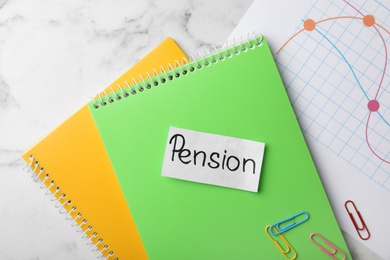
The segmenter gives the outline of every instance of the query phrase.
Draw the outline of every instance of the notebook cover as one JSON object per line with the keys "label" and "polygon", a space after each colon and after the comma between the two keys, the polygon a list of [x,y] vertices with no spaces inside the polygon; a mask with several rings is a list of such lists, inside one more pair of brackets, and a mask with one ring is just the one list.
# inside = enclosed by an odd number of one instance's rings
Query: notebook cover
{"label": "notebook cover", "polygon": [[[104,145],[131,211],[145,249],[150,259],[284,259],[282,255],[264,231],[266,226],[302,211],[307,211],[311,215],[308,221],[288,231],[284,235],[298,254],[299,259],[326,259],[330,258],[309,240],[310,233],[317,232],[331,241],[351,258],[301,132],[265,38],[261,45],[250,49],[248,42],[227,50],[233,56],[228,58],[226,50],[213,55],[218,61],[214,64],[211,57],[205,57],[166,74],[155,78],[160,84],[126,99],[108,104],[104,107],[94,108],[94,102],[90,102],[89,107]],[[257,141],[266,143],[258,193],[251,192],[170,178],[161,175],[165,149],[170,126],[197,131]],[[168,81],[167,76],[181,72],[180,77]],[[189,72],[190,67],[203,64],[202,68]],[[222,54],[223,60],[218,60]],[[240,49],[246,47],[245,52]]]}
{"label": "notebook cover", "polygon": [[[49,187],[53,194],[58,186],[61,190],[54,195],[58,198],[65,192],[66,197],[60,200],[61,204],[71,199],[71,204],[64,206],[75,219],[79,211],[83,214],[76,221],[78,226],[85,218],[88,222],[80,226],[90,237],[97,231],[97,236],[92,238],[96,244],[101,237],[104,241],[97,246],[101,251],[106,244],[108,248],[103,252],[106,257],[111,250],[114,254],[108,259],[147,259],[146,254],[112,167],[104,146],[96,127],[88,105],[85,105],[48,135],[24,153],[23,157],[27,164],[31,162],[30,155],[34,156],[32,167],[38,175],[42,166],[45,170],[39,176],[48,186],[54,179],[55,185]],[[173,39],[168,38],[130,69],[105,89],[104,93],[110,93],[112,88],[116,90],[119,84],[125,92],[125,81],[131,83],[133,78],[140,82],[139,74],[146,79],[146,72],[153,76],[153,70],[161,65],[174,64],[175,60],[181,61],[185,55]],[[73,206],[77,207],[76,211],[71,210]],[[49,178],[45,179],[46,174],[49,174]],[[93,226],[90,231],[87,226]],[[166,70],[170,69],[165,65]]]}

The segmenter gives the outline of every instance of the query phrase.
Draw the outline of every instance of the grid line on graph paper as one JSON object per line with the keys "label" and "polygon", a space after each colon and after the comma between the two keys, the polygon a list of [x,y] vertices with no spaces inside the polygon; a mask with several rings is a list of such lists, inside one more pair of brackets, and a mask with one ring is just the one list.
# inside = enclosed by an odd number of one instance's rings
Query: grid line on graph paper
{"label": "grid line on graph paper", "polygon": [[[317,1],[298,25],[297,31],[304,27],[304,22],[308,19],[319,21],[329,18],[334,18],[317,24],[314,28],[306,29],[293,38],[280,52],[276,59],[290,99],[305,137],[310,139],[309,143],[325,147],[344,160],[353,167],[386,190],[390,191],[390,77],[390,65],[385,69],[389,62],[390,42],[389,28],[385,28],[390,22],[390,8],[384,4],[377,1],[349,1],[350,5],[343,1]],[[377,25],[370,25],[368,20],[363,20],[363,15],[369,14],[374,16]],[[380,105],[379,109],[372,106],[374,102],[369,101],[376,101]]]}

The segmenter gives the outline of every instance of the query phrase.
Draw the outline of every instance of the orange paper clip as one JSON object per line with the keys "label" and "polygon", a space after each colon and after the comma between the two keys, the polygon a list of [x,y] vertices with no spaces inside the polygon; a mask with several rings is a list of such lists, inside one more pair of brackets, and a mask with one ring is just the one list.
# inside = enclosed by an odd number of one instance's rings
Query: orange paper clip
{"label": "orange paper clip", "polygon": [[[275,240],[269,231],[270,225],[268,225],[267,227],[266,225],[265,231],[270,239],[281,253],[288,259],[291,260],[293,260],[297,258],[297,254],[290,244],[282,234],[280,234],[274,237],[279,237],[284,243],[286,248],[284,250],[283,248],[279,243],[279,242]],[[274,226],[275,232],[276,230]]]}
{"label": "orange paper clip", "polygon": [[[349,200],[348,199],[345,203],[345,207],[349,215],[350,219],[351,219],[356,230],[359,236],[362,240],[366,240],[370,238],[370,233],[360,213],[357,209],[353,201]],[[358,224],[355,219],[354,214],[355,214],[358,216],[360,223]],[[351,204],[353,208],[353,211],[350,210],[348,206],[348,204]]]}
{"label": "orange paper clip", "polygon": [[[326,254],[335,260],[345,260],[346,258],[346,257],[345,253],[338,248],[330,242],[323,237],[317,233],[312,233],[310,236],[310,240],[317,246]],[[331,251],[326,248],[321,244],[316,241],[315,241],[314,237],[317,237],[324,243],[332,249]]]}

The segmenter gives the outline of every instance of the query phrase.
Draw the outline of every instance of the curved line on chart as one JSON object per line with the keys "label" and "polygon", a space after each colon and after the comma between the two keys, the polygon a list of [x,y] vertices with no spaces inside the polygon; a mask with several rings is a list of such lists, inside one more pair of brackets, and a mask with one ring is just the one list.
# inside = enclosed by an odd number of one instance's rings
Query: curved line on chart
{"label": "curved line on chart", "polygon": [[[381,25],[376,22],[372,25],[380,37],[382,41],[384,47],[385,53],[385,62],[381,77],[380,84],[379,82],[378,88],[375,95],[374,100],[376,100],[378,96],[383,83],[387,68],[388,54],[387,46],[383,36],[377,27],[381,28],[383,30],[390,35],[390,31]],[[314,27],[313,31],[314,30],[318,32],[325,40],[329,42],[347,64],[351,71],[354,77],[363,93],[370,102],[370,100],[367,94],[364,90],[353,69],[351,65],[339,49],[322,33]],[[386,163],[390,164],[390,161],[387,160],[378,155],[371,146],[368,136],[369,124],[371,116],[372,111],[369,111],[369,113],[366,125],[365,132],[366,142],[369,148],[374,155],[379,159]],[[338,19],[356,19],[364,21],[362,17],[349,16],[340,16],[328,18],[315,22],[315,25],[321,23]],[[292,39],[296,37],[306,29],[301,29],[288,39],[280,48],[276,53],[277,56],[283,49]],[[364,14],[360,12],[357,8],[345,0],[343,0],[344,2],[364,17]],[[376,111],[382,120],[390,127],[390,124],[382,115],[379,111]]]}
{"label": "curved line on chart", "polygon": [[[324,19],[317,22],[315,23],[317,24],[328,21],[332,20],[341,19],[353,19],[362,20],[363,22],[363,18],[362,17],[348,16],[339,16],[337,17],[333,17]],[[387,33],[390,35],[390,31],[383,26],[377,23],[375,23],[375,25],[382,29]]]}
{"label": "curved line on chart", "polygon": [[[351,19],[355,19],[362,20],[364,19],[360,17],[348,16],[341,16],[337,17],[328,18],[318,21],[316,24],[332,20],[341,19],[347,19],[345,18]],[[354,76],[367,99],[370,100],[366,93],[365,93],[352,68],[340,51],[337,48],[334,44],[332,44],[322,33],[322,36],[326,38],[334,47],[344,59],[347,63],[353,73]],[[276,53],[277,56],[283,48],[294,38],[300,34],[305,29],[302,29],[296,33],[285,42],[282,46]],[[390,126],[390,123],[384,118],[382,114],[378,112],[379,115],[386,124]],[[374,24],[378,26],[384,30],[390,35],[390,31],[378,24],[376,23]],[[382,79],[384,78],[386,66],[384,70],[383,69]],[[378,89],[375,98],[376,100],[376,98],[379,93],[379,87]],[[385,44],[386,56],[387,54],[387,49]]]}
{"label": "curved line on chart", "polygon": [[379,35],[382,40],[384,46],[385,52],[385,60],[384,67],[381,78],[380,83],[378,87],[378,89],[374,98],[376,100],[379,94],[380,89],[382,88],[383,82],[387,68],[388,55],[387,46],[385,41],[382,35],[376,27],[374,26],[375,29]]}
{"label": "curved line on chart", "polygon": [[[376,23],[373,26],[379,35],[382,41],[385,51],[385,62],[384,67],[381,78],[376,94],[374,98],[376,100],[379,94],[379,92],[382,86],[384,78],[387,68],[388,55],[387,46],[383,36],[375,25]],[[368,137],[368,128],[372,112],[370,111],[367,119],[366,128],[366,141],[369,148],[374,155],[381,160],[386,163],[390,164],[390,161],[385,160],[385,159],[378,155],[371,146]],[[345,0],[343,0],[344,2],[364,17],[364,14],[361,12],[354,6]],[[378,113],[383,120],[385,120],[384,119],[380,113]],[[385,122],[388,124],[386,120]]]}
{"label": "curved line on chart", "polygon": [[[336,47],[334,43],[333,43],[322,33],[317,29],[313,29],[317,32],[330,44],[331,44],[334,49],[338,52],[345,62],[346,62],[355,78],[355,79],[366,97],[369,99],[367,95],[363,89],[359,81],[354,72],[352,67],[349,63],[348,61],[338,48]],[[368,127],[371,115],[371,110],[369,113],[369,117],[368,117],[365,129],[366,129],[366,142],[369,148],[374,155],[381,160],[386,163],[389,163],[390,165],[390,161],[388,161],[383,158],[376,153],[369,142],[368,135]],[[383,119],[386,124],[390,126],[390,125],[378,111],[377,110],[378,115]]]}
{"label": "curved line on chart", "polygon": [[305,30],[303,29],[301,29],[288,39],[280,48],[276,53],[277,56],[281,50],[294,38],[303,31]]}
{"label": "curved line on chart", "polygon": [[[327,18],[319,21],[315,23],[317,24],[328,21],[339,19],[355,19],[362,20],[364,19],[360,17],[348,16],[339,16],[337,17]],[[282,50],[291,40],[297,36],[303,31],[305,31],[305,29],[301,29],[288,39],[279,49],[276,53],[277,56]],[[381,25],[377,23],[374,24],[379,27],[384,30],[384,31],[390,35],[390,31]]]}
{"label": "curved line on chart", "polygon": [[351,4],[345,0],[343,0],[344,2],[356,11],[363,16],[364,16],[363,13],[362,13],[355,7]]}
{"label": "curved line on chart", "polygon": [[[350,69],[356,81],[363,93],[369,102],[370,100],[370,99],[367,94],[364,90],[352,67],[348,61],[342,53],[333,42],[332,42],[322,33],[317,29],[314,29],[314,31],[318,32],[328,43],[332,45],[332,46],[339,54],[346,63]],[[377,112],[378,114],[387,125],[390,126],[390,124],[383,116],[378,110]]]}
{"label": "curved line on chart", "polygon": [[[376,30],[380,37],[384,46],[385,52],[385,62],[384,67],[381,78],[379,86],[375,96],[374,99],[377,99],[380,89],[381,89],[387,68],[388,55],[387,46],[383,36],[375,25],[376,23],[373,26],[375,30]],[[344,2],[364,17],[365,15],[361,12],[354,6],[345,0],[343,0]]]}
{"label": "curved line on chart", "polygon": [[386,163],[390,164],[390,161],[386,160],[377,154],[371,146],[368,138],[368,127],[370,119],[372,112],[370,111],[368,116],[366,125],[365,132],[366,142],[369,148],[374,155],[379,159]]}
{"label": "curved line on chart", "polygon": [[342,53],[336,46],[333,42],[332,42],[322,33],[317,29],[314,29],[314,31],[318,32],[328,43],[332,45],[332,46],[339,54],[346,63],[350,69],[354,77],[363,93],[369,102],[369,100],[370,100],[367,94],[364,90],[351,65]]}

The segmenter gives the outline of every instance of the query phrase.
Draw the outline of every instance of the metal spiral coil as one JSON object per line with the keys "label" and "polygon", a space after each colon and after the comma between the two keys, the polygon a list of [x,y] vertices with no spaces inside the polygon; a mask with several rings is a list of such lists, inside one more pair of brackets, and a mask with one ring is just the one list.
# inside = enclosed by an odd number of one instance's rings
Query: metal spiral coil
{"label": "metal spiral coil", "polygon": [[82,218],[82,213],[78,212],[76,215],[77,207],[72,205],[72,201],[68,199],[66,193],[61,193],[61,189],[59,185],[53,190],[56,184],[55,180],[51,178],[49,173],[44,174],[45,172],[44,167],[40,166],[40,162],[34,158],[34,155],[30,155],[29,158],[30,162],[23,167],[24,171],[28,166],[27,174],[31,173],[31,177],[36,184],[41,180],[40,189],[44,189],[46,187],[44,194],[48,196],[50,195],[50,201],[55,202],[54,207],[58,209],[60,214],[66,214],[65,220],[69,220],[73,219],[69,226],[73,227],[77,226],[76,232],[82,232],[81,238],[84,239],[88,238],[87,242],[84,244],[88,245],[95,244],[91,251],[99,251],[95,258],[104,258],[106,260],[110,259],[115,260],[119,260],[119,258],[114,258],[114,252],[112,251],[108,252],[106,258],[104,255],[105,251],[107,251],[109,247],[107,244],[103,245],[102,249],[99,249],[99,245],[103,244],[103,238],[99,238],[96,242],[92,241],[97,239],[98,233],[94,231],[92,225],[87,225],[88,219],[83,219],[78,222],[78,220]]}
{"label": "metal spiral coil", "polygon": [[249,33],[246,40],[241,39],[239,43],[236,43],[235,40],[231,43],[222,44],[218,47],[212,45],[212,51],[206,49],[206,56],[198,52],[196,57],[190,53],[189,57],[192,59],[189,61],[183,57],[181,61],[175,60],[173,67],[171,63],[166,64],[169,70],[165,70],[163,66],[161,66],[157,69],[152,69],[153,73],[152,77],[147,71],[145,78],[138,74],[139,80],[133,77],[131,80],[132,84],[131,85],[126,81],[124,81],[123,85],[118,84],[114,90],[114,87],[110,87],[110,92],[103,91],[92,98],[94,105],[93,105],[96,109],[100,107],[123,99],[152,88],[185,75],[189,73],[217,63],[226,59],[247,51],[262,45],[263,36],[249,38]]}
{"label": "metal spiral coil", "polygon": [[[232,43],[221,44],[217,47],[212,45],[212,51],[206,50],[206,56],[197,52],[197,57],[190,54],[190,62],[184,56],[181,61],[175,60],[173,65],[168,63],[166,71],[162,65],[157,69],[153,69],[153,75],[146,71],[146,78],[139,75],[139,80],[133,77],[130,84],[126,81],[114,87],[110,87],[110,92],[103,91],[92,98],[96,109],[100,107],[129,97],[136,94],[143,92],[159,85],[204,68],[225,60],[262,45],[263,36],[255,37],[254,35],[250,39],[249,34],[246,40],[241,39],[236,45],[235,39]],[[36,184],[41,180],[40,189],[46,188],[44,194],[49,196],[51,194],[50,201],[55,201],[55,207],[59,209],[59,214],[66,214],[65,220],[73,220],[70,224],[71,228],[77,226],[76,232],[82,232],[81,239],[88,238],[86,245],[95,244],[91,251],[99,251],[96,258],[104,257],[104,253],[109,249],[108,245],[104,245],[99,250],[99,246],[103,244],[103,238],[98,238],[98,233],[94,231],[92,225],[87,225],[88,219],[82,219],[82,212],[77,212],[77,207],[73,205],[71,200],[67,198],[66,192],[61,193],[61,189],[59,185],[53,190],[56,185],[55,179],[51,179],[49,172],[45,174],[45,168],[40,166],[39,160],[35,160],[34,155],[29,155],[30,162],[25,164],[24,169],[28,167],[27,174],[31,173],[31,177]],[[119,258],[114,258],[114,251],[109,251],[106,255],[105,260],[119,260]],[[92,241],[97,239],[97,242]]]}

